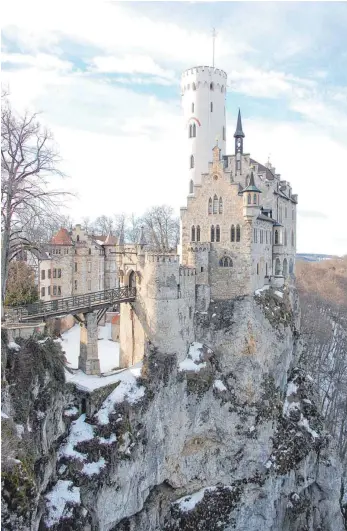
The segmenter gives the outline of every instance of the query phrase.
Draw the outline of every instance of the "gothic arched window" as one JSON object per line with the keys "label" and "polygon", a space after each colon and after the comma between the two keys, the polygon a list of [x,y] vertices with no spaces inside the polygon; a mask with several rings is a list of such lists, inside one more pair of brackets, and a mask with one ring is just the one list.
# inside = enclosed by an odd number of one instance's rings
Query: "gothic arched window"
{"label": "gothic arched window", "polygon": [[191,169],[194,168],[194,157],[195,156],[191,155],[190,160],[190,167]]}
{"label": "gothic arched window", "polygon": [[216,242],[220,242],[220,227],[218,224],[216,227]]}
{"label": "gothic arched window", "polygon": [[217,195],[214,195],[213,202],[213,214],[217,214],[218,212],[218,199]]}
{"label": "gothic arched window", "polygon": [[247,202],[249,204],[251,204],[251,195],[252,194],[248,193]]}
{"label": "gothic arched window", "polygon": [[212,213],[212,198],[209,198],[208,205],[208,214],[211,215]]}
{"label": "gothic arched window", "polygon": [[189,138],[193,137],[192,136],[192,126],[190,123],[189,128]]}
{"label": "gothic arched window", "polygon": [[241,230],[240,232],[240,227],[239,223],[236,227],[236,241],[239,242],[240,242]]}
{"label": "gothic arched window", "polygon": [[192,85],[192,90],[195,91],[196,90],[196,86],[194,82]]}
{"label": "gothic arched window", "polygon": [[281,274],[281,263],[279,258],[276,258],[275,265],[275,274],[276,276]]}
{"label": "gothic arched window", "polygon": [[231,258],[229,257],[222,257],[219,261],[219,266],[222,267],[233,267],[233,263]]}
{"label": "gothic arched window", "polygon": [[285,228],[284,235],[284,244],[286,247],[287,243],[287,231]]}
{"label": "gothic arched window", "polygon": [[191,231],[191,241],[194,242],[195,240],[195,226],[192,226]]}
{"label": "gothic arched window", "polygon": [[212,81],[210,84],[210,90],[213,91],[214,89],[214,85]]}
{"label": "gothic arched window", "polygon": [[211,227],[211,242],[214,242],[215,240],[215,229],[213,225]]}
{"label": "gothic arched window", "polygon": [[286,257],[283,261],[283,276],[286,277],[288,276],[288,263]]}
{"label": "gothic arched window", "polygon": [[253,204],[257,204],[257,195],[255,192],[253,195]]}
{"label": "gothic arched window", "polygon": [[221,197],[220,196],[219,203],[219,214],[222,214],[223,212],[223,201]]}
{"label": "gothic arched window", "polygon": [[231,242],[235,242],[235,227],[233,224],[231,227]]}
{"label": "gothic arched window", "polygon": [[196,137],[196,125],[194,122],[192,129],[192,136],[195,137]]}
{"label": "gothic arched window", "polygon": [[196,241],[199,242],[200,242],[200,228],[199,224],[196,228]]}
{"label": "gothic arched window", "polygon": [[257,275],[259,275],[259,265],[257,262]]}
{"label": "gothic arched window", "polygon": [[213,102],[211,102],[210,105],[210,112],[213,112]]}
{"label": "gothic arched window", "polygon": [[194,184],[193,180],[190,180],[189,191],[190,194],[193,194],[194,188]]}
{"label": "gothic arched window", "polygon": [[277,229],[275,232],[275,245],[279,244],[279,234]]}

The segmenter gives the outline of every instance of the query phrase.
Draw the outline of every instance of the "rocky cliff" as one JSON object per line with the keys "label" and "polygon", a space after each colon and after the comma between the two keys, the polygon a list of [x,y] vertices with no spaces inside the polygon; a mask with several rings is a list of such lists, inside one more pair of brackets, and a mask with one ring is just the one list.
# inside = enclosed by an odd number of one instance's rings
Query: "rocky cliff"
{"label": "rocky cliff", "polygon": [[[299,331],[300,313],[294,288],[278,291],[264,290],[252,297],[239,298],[232,301],[211,302],[208,312],[195,313],[196,342],[192,344],[185,360],[178,364],[175,356],[160,352],[148,345],[141,371],[120,380],[104,391],[91,392],[88,399],[71,383],[61,383],[59,369],[43,368],[44,377],[39,388],[33,376],[29,384],[31,396],[38,395],[21,420],[19,447],[29,440],[34,447],[33,466],[27,466],[31,476],[30,486],[16,506],[11,505],[11,494],[15,489],[15,479],[9,474],[4,504],[5,512],[4,529],[56,530],[61,529],[113,531],[235,530],[242,531],[329,531],[344,530],[340,505],[341,491],[341,470],[332,441],[328,437],[316,408],[312,378],[297,365],[302,349]],[[19,424],[14,396],[8,393],[5,422]],[[5,372],[9,388],[13,378],[13,368],[7,359]],[[18,461],[15,469],[23,469],[21,453],[17,451],[12,458]],[[58,349],[57,345],[50,341],[40,345],[38,349]],[[23,351],[10,350],[9,357],[18,358]],[[33,441],[33,428],[39,432]]]}

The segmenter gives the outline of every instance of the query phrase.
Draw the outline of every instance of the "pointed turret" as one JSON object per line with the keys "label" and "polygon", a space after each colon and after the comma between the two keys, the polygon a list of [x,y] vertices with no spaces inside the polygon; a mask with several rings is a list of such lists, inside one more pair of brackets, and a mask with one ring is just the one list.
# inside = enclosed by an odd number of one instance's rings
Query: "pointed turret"
{"label": "pointed turret", "polygon": [[245,135],[243,132],[242,126],[241,113],[239,108],[236,130],[234,135],[235,141],[235,173],[241,175],[242,171],[242,165],[243,145],[243,137],[244,139]]}
{"label": "pointed turret", "polygon": [[144,227],[145,226],[141,225],[140,234],[138,242],[138,243],[142,248],[145,245],[147,245],[147,243],[144,232]]}
{"label": "pointed turret", "polygon": [[244,217],[248,220],[255,219],[259,215],[260,211],[259,199],[261,191],[255,184],[254,175],[252,171],[251,173],[249,183],[240,193],[240,195],[243,195],[243,213]]}
{"label": "pointed turret", "polygon": [[244,135],[242,127],[241,113],[239,108],[238,114],[237,125],[236,130],[234,134],[234,138],[239,138],[239,137],[243,138],[245,137],[245,133]]}

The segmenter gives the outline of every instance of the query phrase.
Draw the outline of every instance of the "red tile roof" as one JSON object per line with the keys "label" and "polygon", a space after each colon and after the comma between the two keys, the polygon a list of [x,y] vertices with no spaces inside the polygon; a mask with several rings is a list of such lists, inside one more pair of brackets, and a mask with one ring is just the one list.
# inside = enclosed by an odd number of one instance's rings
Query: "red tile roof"
{"label": "red tile roof", "polygon": [[66,228],[61,228],[56,234],[56,235],[52,237],[51,242],[52,244],[57,245],[72,245],[72,240]]}

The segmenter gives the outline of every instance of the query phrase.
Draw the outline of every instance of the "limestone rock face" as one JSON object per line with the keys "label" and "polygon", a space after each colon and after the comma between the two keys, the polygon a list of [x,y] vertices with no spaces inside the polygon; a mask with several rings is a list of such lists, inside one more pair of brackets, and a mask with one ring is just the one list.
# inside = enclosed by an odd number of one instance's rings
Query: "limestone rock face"
{"label": "limestone rock face", "polygon": [[[61,529],[113,531],[229,531],[235,529],[239,531],[340,531],[344,529],[340,507],[341,468],[330,440],[314,405],[314,386],[310,377],[299,368],[301,345],[298,327],[299,313],[294,289],[279,292],[265,291],[256,296],[211,303],[207,311],[195,314],[195,340],[184,361],[155,349],[149,343],[138,383],[137,398],[129,390],[121,400],[120,388],[116,388],[97,412],[87,418],[83,415],[73,423],[68,436],[57,449],[56,468],[51,473],[51,481],[41,499],[44,506],[40,529]],[[55,510],[52,501],[57,499],[57,493],[65,498],[63,509]]]}

